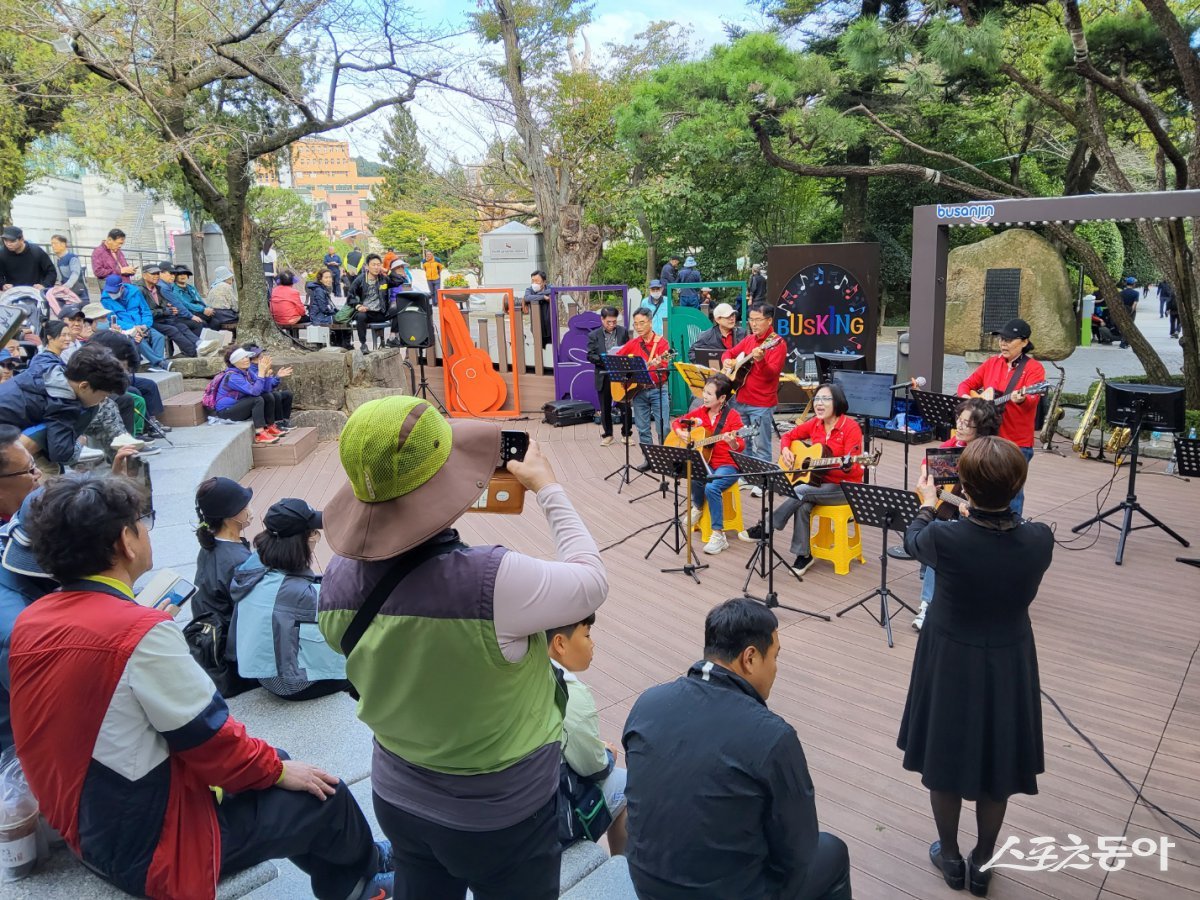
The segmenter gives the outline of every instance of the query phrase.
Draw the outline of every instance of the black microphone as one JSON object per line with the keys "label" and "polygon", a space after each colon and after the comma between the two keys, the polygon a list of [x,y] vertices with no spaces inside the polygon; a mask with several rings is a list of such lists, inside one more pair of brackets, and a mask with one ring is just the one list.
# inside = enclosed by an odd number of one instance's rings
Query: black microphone
{"label": "black microphone", "polygon": [[917,388],[924,387],[927,383],[927,379],[923,376],[918,376],[909,381],[901,382],[894,384],[889,389],[893,391],[910,387]]}

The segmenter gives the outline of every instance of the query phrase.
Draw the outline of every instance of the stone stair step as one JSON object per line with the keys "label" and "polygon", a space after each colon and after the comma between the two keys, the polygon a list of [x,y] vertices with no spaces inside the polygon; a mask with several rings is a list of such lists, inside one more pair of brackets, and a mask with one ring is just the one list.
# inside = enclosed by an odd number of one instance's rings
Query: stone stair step
{"label": "stone stair step", "polygon": [[185,391],[168,398],[164,398],[164,411],[159,420],[170,427],[191,427],[205,424],[207,420],[207,413],[202,404],[203,393],[196,391]]}
{"label": "stone stair step", "polygon": [[147,372],[138,372],[138,376],[156,382],[161,396],[164,401],[175,397],[182,393],[186,390],[182,375],[174,371],[164,372]]}
{"label": "stone stair step", "polygon": [[273,445],[253,445],[253,459],[255,467],[296,465],[317,449],[318,435],[316,427],[299,427],[284,435]]}
{"label": "stone stair step", "polygon": [[628,864],[623,856],[615,856],[610,858],[570,889],[561,894],[561,900],[638,900],[629,872]]}

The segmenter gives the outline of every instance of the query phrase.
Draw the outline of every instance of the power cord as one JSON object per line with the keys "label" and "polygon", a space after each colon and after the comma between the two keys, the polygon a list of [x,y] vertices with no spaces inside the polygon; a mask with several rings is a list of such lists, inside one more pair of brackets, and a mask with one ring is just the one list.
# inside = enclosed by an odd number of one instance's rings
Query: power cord
{"label": "power cord", "polygon": [[[1091,529],[1069,540],[1060,540],[1056,534],[1057,522],[1049,523],[1055,544],[1065,550],[1072,551],[1083,551],[1091,549],[1099,540],[1103,532],[1103,521],[1095,521],[1096,533],[1088,544],[1081,546],[1074,546],[1080,541],[1087,539]],[[1095,495],[1095,512],[1098,517],[1103,506],[1108,500],[1120,470],[1119,457],[1114,461],[1112,468],[1113,471],[1109,481],[1098,489]]]}

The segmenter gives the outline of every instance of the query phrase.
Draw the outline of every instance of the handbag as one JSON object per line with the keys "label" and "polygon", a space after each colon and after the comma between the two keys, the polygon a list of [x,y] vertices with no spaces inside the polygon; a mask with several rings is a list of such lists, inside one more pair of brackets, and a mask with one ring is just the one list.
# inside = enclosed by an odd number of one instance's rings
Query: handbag
{"label": "handbag", "polygon": [[560,763],[560,778],[557,799],[558,837],[563,846],[585,839],[596,843],[612,824],[613,817],[607,805],[600,782],[586,779],[574,772],[563,759]]}
{"label": "handbag", "polygon": [[344,325],[349,323],[353,318],[356,312],[355,306],[349,304],[344,304],[333,314],[333,323]]}
{"label": "handbag", "polygon": [[225,626],[215,617],[204,617],[190,621],[182,631],[192,656],[211,678],[223,698],[230,698],[259,686],[259,681],[241,677],[235,664],[225,658],[227,636]]}

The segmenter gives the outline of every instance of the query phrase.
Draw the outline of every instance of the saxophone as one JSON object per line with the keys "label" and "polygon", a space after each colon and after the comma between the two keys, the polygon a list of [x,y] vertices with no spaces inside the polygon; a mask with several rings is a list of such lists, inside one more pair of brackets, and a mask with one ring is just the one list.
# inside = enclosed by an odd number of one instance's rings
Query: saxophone
{"label": "saxophone", "polygon": [[1061,401],[1065,380],[1065,370],[1055,362],[1049,361],[1061,373],[1057,384],[1049,396],[1044,421],[1039,436],[1044,450],[1050,450],[1057,435],[1056,428],[1059,421],[1064,417],[1065,411],[1062,406]]}
{"label": "saxophone", "polygon": [[1099,423],[1097,413],[1100,402],[1104,395],[1106,379],[1103,373],[1097,368],[1099,380],[1084,412],[1077,429],[1072,444],[1072,449],[1084,459],[1089,458],[1087,447],[1089,435]]}

